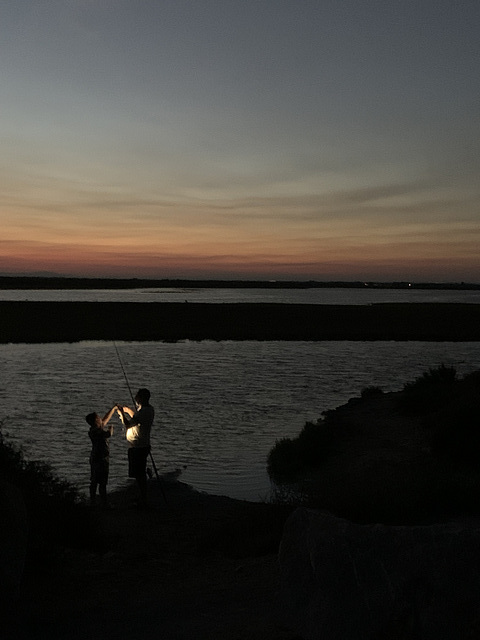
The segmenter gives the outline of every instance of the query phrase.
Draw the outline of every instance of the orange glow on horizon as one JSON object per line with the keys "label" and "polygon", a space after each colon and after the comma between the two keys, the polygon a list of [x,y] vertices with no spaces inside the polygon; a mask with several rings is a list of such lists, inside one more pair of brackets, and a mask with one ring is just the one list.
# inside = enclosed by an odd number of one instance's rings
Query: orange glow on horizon
{"label": "orange glow on horizon", "polygon": [[[2,211],[2,237],[0,241],[0,273],[46,272],[66,275],[96,277],[196,278],[315,279],[379,280],[391,279],[480,281],[480,228],[467,217],[462,222],[453,222],[446,218],[429,225],[415,215],[400,215],[396,209],[390,211],[384,202],[381,217],[375,206],[369,207],[362,201],[353,208],[347,192],[324,196],[208,202],[138,204],[139,211],[129,206],[117,212],[113,203],[85,207],[61,205],[58,211],[45,207],[14,207]],[[422,213],[432,215],[430,201]],[[350,192],[351,198],[361,198],[356,192]]]}
{"label": "orange glow on horizon", "polygon": [[279,251],[277,247],[263,253],[251,251],[235,251],[232,244],[230,254],[224,252],[225,247],[200,247],[187,253],[175,252],[173,248],[155,251],[151,247],[146,251],[139,253],[136,248],[124,246],[102,246],[98,248],[75,245],[46,245],[38,243],[0,245],[0,272],[7,273],[50,272],[65,275],[93,277],[210,278],[243,278],[345,279],[349,280],[368,279],[401,279],[480,281],[476,251],[478,244],[473,240],[467,245],[463,243],[432,246],[426,243],[398,244],[392,243],[379,246],[359,246],[346,249],[340,245],[332,245],[317,252],[310,250],[300,257],[297,251]]}

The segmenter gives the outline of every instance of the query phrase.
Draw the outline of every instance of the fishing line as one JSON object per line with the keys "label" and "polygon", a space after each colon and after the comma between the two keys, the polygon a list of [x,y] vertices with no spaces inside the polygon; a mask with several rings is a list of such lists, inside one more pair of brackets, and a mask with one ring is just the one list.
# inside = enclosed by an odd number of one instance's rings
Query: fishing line
{"label": "fishing line", "polygon": [[124,376],[125,381],[131,397],[134,408],[136,405],[132,391],[126,373],[115,341],[113,343],[119,362],[121,368]]}
{"label": "fishing line", "polygon": [[[137,406],[133,394],[122,360],[115,341],[113,343],[117,356],[118,360],[124,376],[125,381],[131,397],[134,408]],[[160,485],[163,497],[166,503],[167,502],[162,483],[152,454],[151,449],[150,448],[149,454],[150,458],[154,471],[156,477]]]}

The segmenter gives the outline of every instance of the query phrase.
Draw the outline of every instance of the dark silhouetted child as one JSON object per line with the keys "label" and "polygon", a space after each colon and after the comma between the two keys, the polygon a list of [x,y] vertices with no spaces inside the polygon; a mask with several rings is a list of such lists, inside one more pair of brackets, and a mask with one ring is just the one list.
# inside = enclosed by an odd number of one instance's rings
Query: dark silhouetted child
{"label": "dark silhouetted child", "polygon": [[90,502],[93,507],[95,504],[97,488],[98,486],[102,508],[108,507],[107,498],[107,487],[109,471],[109,439],[113,434],[113,424],[105,429],[116,409],[116,405],[101,418],[96,412],[91,413],[86,416],[86,421],[90,426],[88,434],[92,443],[92,449],[90,455],[90,465],[91,469],[90,486]]}

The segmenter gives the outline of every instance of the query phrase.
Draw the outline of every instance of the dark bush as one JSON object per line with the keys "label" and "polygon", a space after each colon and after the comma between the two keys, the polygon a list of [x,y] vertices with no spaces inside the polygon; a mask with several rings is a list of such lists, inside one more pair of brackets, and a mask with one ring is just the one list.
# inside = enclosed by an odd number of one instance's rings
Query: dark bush
{"label": "dark bush", "polygon": [[[323,420],[316,423],[307,423],[298,438],[279,441],[269,455],[269,472],[273,479],[300,489],[303,503],[360,522],[383,522],[392,524],[433,520],[454,514],[478,514],[480,500],[480,370],[458,379],[454,368],[443,366],[425,372],[419,379],[405,385],[403,390],[385,404],[395,416],[399,409],[409,409],[403,420],[393,420],[392,443],[382,437],[382,419],[378,420],[378,438],[372,433],[362,442],[362,420],[369,420],[369,406],[362,406],[365,400],[372,398],[371,411],[375,411],[378,404],[374,399],[381,391],[369,386],[360,397],[348,402],[348,415],[355,416],[357,403],[360,411],[350,422],[343,417],[343,407],[322,412]],[[342,468],[325,466],[317,475],[314,469],[323,465],[326,457],[337,455]],[[365,454],[365,462],[352,472],[348,465],[356,454]],[[411,455],[395,457],[398,443],[411,445]],[[405,443],[402,439],[401,430],[396,431],[397,423],[405,423]],[[351,435],[355,435],[356,449],[349,449]],[[418,426],[423,424],[425,430],[419,434]],[[342,459],[343,446],[347,455]],[[338,483],[339,476],[346,480]]]}
{"label": "dark bush", "polygon": [[314,423],[310,422],[306,422],[298,437],[298,442],[299,456],[303,463],[309,466],[316,466],[327,457],[332,440],[332,428],[329,422],[320,420]]}
{"label": "dark bush", "polygon": [[37,557],[44,556],[45,560],[56,547],[70,547],[98,549],[102,546],[101,538],[98,533],[98,524],[91,511],[86,505],[84,498],[75,486],[57,477],[48,464],[36,461],[29,461],[24,458],[23,452],[7,441],[2,433],[0,420],[0,478],[18,487],[21,491],[26,505],[29,523],[29,553]]}
{"label": "dark bush", "polygon": [[480,468],[480,396],[472,397],[467,394],[461,394],[449,407],[429,418],[429,423],[432,428],[432,450],[435,455],[448,459],[459,464]]}
{"label": "dark bush", "polygon": [[293,478],[295,474],[301,467],[301,462],[298,455],[298,450],[297,441],[290,438],[283,438],[276,441],[275,445],[270,451],[267,460],[267,471],[271,477],[284,478]]}
{"label": "dark bush", "polygon": [[461,382],[461,390],[462,394],[468,394],[472,396],[478,395],[480,392],[480,370],[477,370],[464,376]]}
{"label": "dark bush", "polygon": [[446,366],[442,364],[439,368],[431,368],[414,381],[404,385],[403,394],[400,407],[405,411],[418,414],[436,411],[447,404],[451,399],[455,393],[457,382],[456,372],[455,368]]}
{"label": "dark bush", "polygon": [[480,468],[480,401],[475,401],[462,406],[455,405],[442,415],[437,415],[432,438],[432,452],[438,456],[449,459],[455,462]]}
{"label": "dark bush", "polygon": [[380,387],[371,385],[361,390],[361,397],[362,399],[366,399],[374,397],[377,397],[383,394],[383,391]]}
{"label": "dark bush", "polygon": [[303,468],[313,466],[318,466],[328,455],[332,439],[332,426],[327,420],[320,420],[314,423],[306,422],[297,439],[284,438],[276,442],[269,454],[267,462],[268,473],[273,478],[281,479],[292,478]]}

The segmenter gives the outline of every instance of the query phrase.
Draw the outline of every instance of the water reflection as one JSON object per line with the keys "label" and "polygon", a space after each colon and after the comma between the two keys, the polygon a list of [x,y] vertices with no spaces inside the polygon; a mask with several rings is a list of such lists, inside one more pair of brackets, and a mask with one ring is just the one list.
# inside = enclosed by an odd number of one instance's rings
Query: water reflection
{"label": "water reflection", "polygon": [[147,289],[135,289],[37,290],[0,290],[0,300],[11,301],[79,301],[108,302],[141,302],[242,303],[322,304],[343,305],[366,305],[378,303],[480,303],[480,290],[395,289],[353,288],[268,289],[240,288],[149,288]]}
{"label": "water reflection", "polygon": [[[381,386],[384,391],[395,390],[427,369],[442,364],[456,366],[460,375],[477,368],[480,357],[480,343],[358,342],[187,342],[177,343],[117,343],[132,388],[149,387],[157,416],[152,437],[154,459],[161,473],[178,471],[182,480],[203,491],[253,500],[265,500],[271,493],[271,484],[266,472],[266,457],[277,439],[296,436],[306,421],[315,421],[324,410],[335,408],[370,385]],[[2,376],[0,384],[1,418],[12,439],[23,445],[28,456],[50,462],[60,474],[86,490],[88,483],[88,458],[90,447],[84,415],[94,410],[102,414],[115,402],[132,404],[112,342],[84,342],[71,344],[25,345],[0,345]],[[126,446],[120,424],[115,422],[115,433],[111,443],[110,489],[126,482]]]}

